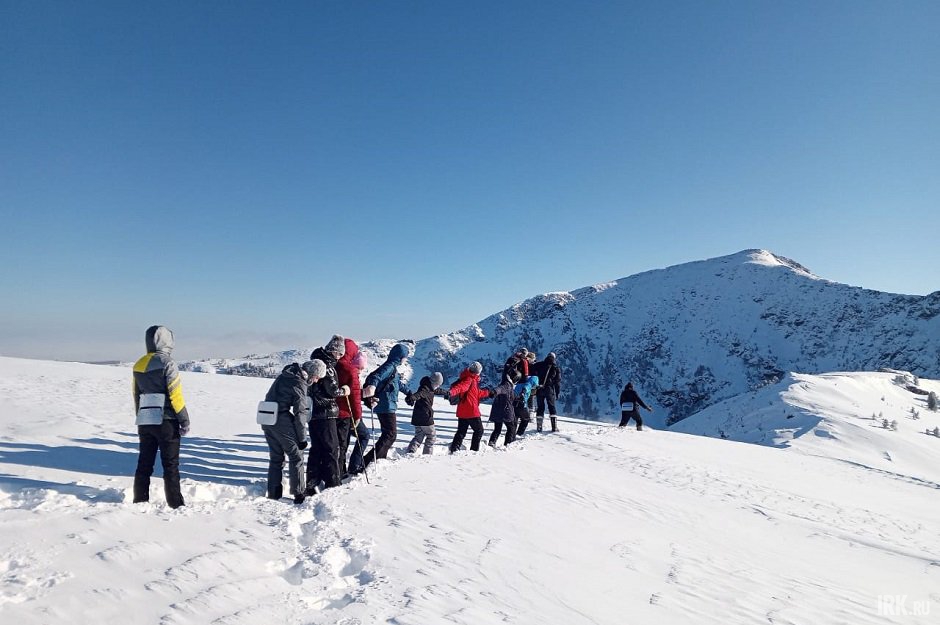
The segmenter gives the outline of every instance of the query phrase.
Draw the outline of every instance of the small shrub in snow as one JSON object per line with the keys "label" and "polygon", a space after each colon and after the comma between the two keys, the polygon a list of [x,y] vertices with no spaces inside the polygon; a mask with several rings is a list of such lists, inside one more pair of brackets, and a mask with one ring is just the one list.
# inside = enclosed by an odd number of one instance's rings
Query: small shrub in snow
{"label": "small shrub in snow", "polygon": [[890,422],[890,429],[894,431],[897,431],[898,427],[898,423],[895,419]]}
{"label": "small shrub in snow", "polygon": [[882,423],[882,427],[885,429],[889,429],[890,425],[887,419],[883,419]]}
{"label": "small shrub in snow", "polygon": [[938,398],[936,392],[931,391],[928,395],[927,402],[927,406],[929,410],[934,411],[938,411]]}
{"label": "small shrub in snow", "polygon": [[913,407],[911,407],[911,417],[912,419],[917,420],[921,417],[919,417],[919,412]]}
{"label": "small shrub in snow", "polygon": [[940,427],[935,427],[933,430],[933,435],[937,437],[940,437]]}

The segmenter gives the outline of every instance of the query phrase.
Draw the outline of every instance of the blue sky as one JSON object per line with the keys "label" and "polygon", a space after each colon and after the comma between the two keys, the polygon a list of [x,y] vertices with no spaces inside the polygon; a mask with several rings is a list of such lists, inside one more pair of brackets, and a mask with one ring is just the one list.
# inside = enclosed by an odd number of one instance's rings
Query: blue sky
{"label": "blue sky", "polygon": [[760,247],[793,258],[827,279],[880,290],[921,295],[940,289],[940,36],[940,2],[317,2],[89,3],[0,1],[0,296],[0,354],[44,358],[129,359],[141,353],[144,328],[157,322],[175,329],[179,357],[224,356],[317,344],[337,332],[361,339],[427,336],[458,329],[534,294],[581,287],[651,269]]}

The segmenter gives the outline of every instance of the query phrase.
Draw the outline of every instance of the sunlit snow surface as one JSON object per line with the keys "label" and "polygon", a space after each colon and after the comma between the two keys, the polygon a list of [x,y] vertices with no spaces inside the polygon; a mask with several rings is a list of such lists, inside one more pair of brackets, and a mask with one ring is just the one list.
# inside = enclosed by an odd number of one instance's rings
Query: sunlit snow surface
{"label": "sunlit snow surface", "polygon": [[[940,421],[887,374],[792,375],[760,397],[742,396],[737,405],[689,419],[688,424],[732,430],[739,438],[761,429],[732,415],[758,415],[765,435],[751,444],[665,431],[634,431],[562,419],[560,433],[527,436],[514,447],[448,456],[444,447],[454,431],[453,406],[439,404],[439,452],[431,457],[398,457],[411,435],[405,410],[394,459],[374,465],[368,485],[362,478],[299,505],[263,499],[267,450],[252,412],[271,380],[183,373],[183,386],[194,424],[181,456],[186,507],[173,512],[163,504],[162,481],[154,480],[150,505],[129,503],[137,450],[128,369],[0,358],[0,623],[240,624],[313,623],[424,625],[443,623],[619,624],[624,623],[872,623],[936,623],[940,612],[940,439],[920,433]],[[864,420],[875,411],[900,422],[896,432]],[[914,405],[921,415],[917,421],[903,416]],[[921,386],[940,391],[940,383],[921,380]],[[799,420],[789,434],[779,424]]]}

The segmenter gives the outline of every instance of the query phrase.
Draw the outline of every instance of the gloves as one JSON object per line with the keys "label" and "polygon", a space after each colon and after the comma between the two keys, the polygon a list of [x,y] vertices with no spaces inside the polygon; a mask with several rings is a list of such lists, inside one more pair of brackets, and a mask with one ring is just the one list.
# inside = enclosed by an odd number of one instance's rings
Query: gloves
{"label": "gloves", "polygon": [[348,396],[350,393],[350,387],[347,385],[342,385],[344,386],[340,387],[341,396]]}
{"label": "gloves", "polygon": [[405,398],[406,403],[410,406],[414,406],[416,402],[412,393],[408,393]]}
{"label": "gloves", "polygon": [[378,404],[378,400],[374,397],[364,397],[362,401],[368,408],[372,409]]}
{"label": "gloves", "polygon": [[188,435],[190,431],[190,425],[188,424],[184,426],[180,425],[180,437],[184,437]]}
{"label": "gloves", "polygon": [[298,443],[298,448],[301,450],[305,450],[308,446],[308,442],[305,440],[302,441]]}
{"label": "gloves", "polygon": [[368,385],[362,389],[362,393],[363,397],[370,397],[375,394],[376,388],[374,385]]}

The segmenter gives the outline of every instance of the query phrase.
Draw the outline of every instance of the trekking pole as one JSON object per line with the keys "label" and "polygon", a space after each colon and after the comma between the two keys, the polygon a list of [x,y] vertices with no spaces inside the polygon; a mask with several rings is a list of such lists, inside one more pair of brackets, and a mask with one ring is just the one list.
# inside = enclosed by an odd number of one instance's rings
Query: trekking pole
{"label": "trekking pole", "polygon": [[361,460],[363,464],[363,473],[366,479],[367,484],[370,484],[365,463],[364,451],[362,448],[360,439],[356,430],[359,422],[361,418],[357,421],[353,413],[348,395],[346,397],[346,401],[349,408],[350,416],[353,426],[354,435],[356,439],[356,447],[359,451]]}

